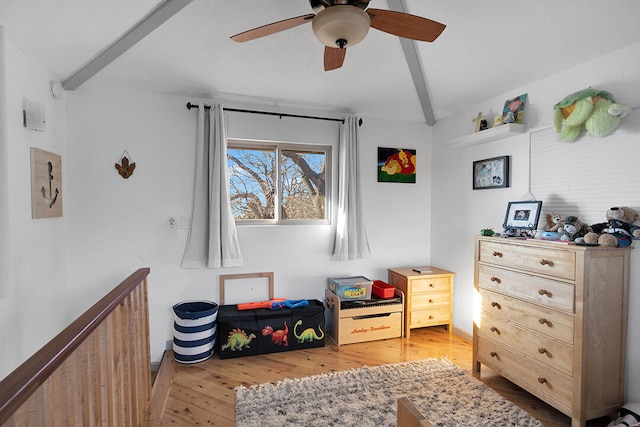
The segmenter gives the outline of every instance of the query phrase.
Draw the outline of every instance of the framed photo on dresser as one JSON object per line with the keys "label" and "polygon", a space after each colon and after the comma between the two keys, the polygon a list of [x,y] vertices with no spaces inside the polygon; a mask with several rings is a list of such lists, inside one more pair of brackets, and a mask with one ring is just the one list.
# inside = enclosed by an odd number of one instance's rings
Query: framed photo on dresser
{"label": "framed photo on dresser", "polygon": [[541,211],[542,201],[518,201],[514,202],[509,202],[507,208],[503,225],[505,230],[513,229],[524,230],[536,230],[538,225],[539,218]]}

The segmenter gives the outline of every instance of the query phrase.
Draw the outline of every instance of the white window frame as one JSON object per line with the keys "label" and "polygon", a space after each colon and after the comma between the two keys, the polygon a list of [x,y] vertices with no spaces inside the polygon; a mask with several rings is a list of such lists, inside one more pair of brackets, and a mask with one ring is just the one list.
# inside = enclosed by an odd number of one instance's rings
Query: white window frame
{"label": "white window frame", "polygon": [[[274,210],[274,219],[235,219],[236,225],[331,225],[332,201],[331,193],[333,184],[332,163],[332,147],[328,145],[309,144],[303,143],[265,141],[255,140],[247,140],[230,138],[226,141],[228,149],[241,148],[239,149],[275,150],[276,156],[276,191],[277,195]],[[285,219],[281,218],[282,190],[282,180],[280,174],[280,162],[282,150],[291,151],[312,151],[323,152],[325,156],[325,219]]]}

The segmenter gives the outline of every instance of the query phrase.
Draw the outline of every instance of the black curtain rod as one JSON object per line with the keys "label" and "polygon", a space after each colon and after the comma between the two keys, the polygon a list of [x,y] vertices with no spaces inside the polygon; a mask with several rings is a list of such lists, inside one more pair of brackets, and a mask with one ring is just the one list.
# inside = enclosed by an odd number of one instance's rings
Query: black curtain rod
{"label": "black curtain rod", "polygon": [[[224,107],[224,111],[239,112],[243,113],[258,114],[277,116],[281,117],[286,117],[303,118],[321,120],[332,121],[336,121],[344,123],[344,119],[303,115],[290,114],[286,113],[280,113],[260,111],[243,109],[225,108]],[[188,102],[186,106],[189,111],[193,108],[199,108],[199,105]],[[204,105],[205,111],[212,107],[208,105]],[[360,117],[359,121],[359,125],[362,126],[363,121]]]}

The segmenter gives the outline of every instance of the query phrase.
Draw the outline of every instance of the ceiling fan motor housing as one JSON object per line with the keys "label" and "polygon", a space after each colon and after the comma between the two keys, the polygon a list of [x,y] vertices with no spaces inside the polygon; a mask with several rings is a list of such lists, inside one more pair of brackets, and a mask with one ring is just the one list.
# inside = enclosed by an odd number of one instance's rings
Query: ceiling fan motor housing
{"label": "ceiling fan motor housing", "polygon": [[312,28],[315,35],[320,42],[329,47],[336,48],[352,47],[364,39],[368,32],[371,23],[369,15],[363,10],[357,7],[349,5],[337,5],[328,7],[317,14],[312,21]]}

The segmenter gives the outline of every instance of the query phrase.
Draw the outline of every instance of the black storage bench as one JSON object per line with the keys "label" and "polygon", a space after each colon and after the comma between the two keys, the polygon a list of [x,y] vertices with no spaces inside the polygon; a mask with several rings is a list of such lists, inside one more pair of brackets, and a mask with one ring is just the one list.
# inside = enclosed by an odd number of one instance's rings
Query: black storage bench
{"label": "black storage bench", "polygon": [[236,305],[223,305],[219,306],[217,321],[218,339],[221,359],[310,348],[325,346],[325,323],[324,304],[317,300],[308,300],[309,306],[296,308],[238,310]]}

